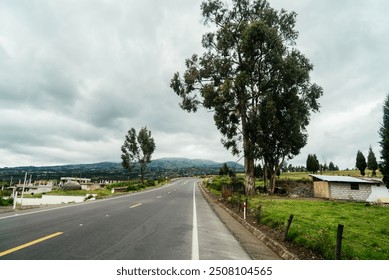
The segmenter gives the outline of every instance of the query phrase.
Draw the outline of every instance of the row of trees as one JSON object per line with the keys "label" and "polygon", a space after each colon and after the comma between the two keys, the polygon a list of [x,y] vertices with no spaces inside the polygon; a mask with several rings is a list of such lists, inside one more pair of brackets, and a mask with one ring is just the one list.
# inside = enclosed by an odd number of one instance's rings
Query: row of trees
{"label": "row of trees", "polygon": [[271,189],[274,193],[276,175],[284,161],[297,155],[307,142],[306,128],[310,120],[310,114],[319,110],[318,98],[323,94],[322,88],[310,82],[310,73],[313,69],[313,65],[295,46],[298,33],[295,29],[296,13],[272,9],[267,0],[232,0],[231,5],[219,0],[211,0],[202,2],[201,7],[205,25],[213,25],[212,31],[203,35],[202,44],[206,52],[200,56],[196,54],[186,60],[186,72],[181,76],[177,71],[171,80],[170,86],[181,99],[181,108],[189,112],[196,112],[200,106],[213,112],[215,124],[223,136],[222,144],[235,155],[243,154],[244,158],[247,194],[253,193],[255,182],[254,171],[255,161],[263,160],[265,173],[270,174]]}
{"label": "row of trees", "polygon": [[324,163],[324,165],[321,165],[316,155],[314,154],[309,154],[307,158],[306,165],[307,172],[308,171],[314,173],[318,172],[319,171],[339,171],[339,167],[335,165],[332,161],[327,165],[327,163]]}

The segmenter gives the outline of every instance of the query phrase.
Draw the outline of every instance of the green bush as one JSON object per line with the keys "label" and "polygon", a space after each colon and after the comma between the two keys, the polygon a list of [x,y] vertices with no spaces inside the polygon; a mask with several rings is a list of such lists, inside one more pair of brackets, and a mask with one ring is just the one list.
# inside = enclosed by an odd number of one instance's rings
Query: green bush
{"label": "green bush", "polygon": [[156,185],[155,181],[151,179],[149,179],[145,182],[145,186],[148,187],[152,187]]}
{"label": "green bush", "polygon": [[13,205],[13,198],[8,198],[6,199],[2,197],[4,196],[0,196],[0,206],[9,206]]}

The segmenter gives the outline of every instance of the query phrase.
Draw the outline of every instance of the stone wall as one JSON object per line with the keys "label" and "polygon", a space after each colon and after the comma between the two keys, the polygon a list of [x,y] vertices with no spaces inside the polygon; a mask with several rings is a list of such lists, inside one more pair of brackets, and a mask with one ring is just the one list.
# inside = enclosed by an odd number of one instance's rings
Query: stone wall
{"label": "stone wall", "polygon": [[300,180],[296,181],[292,180],[280,180],[276,182],[276,188],[278,189],[278,193],[280,194],[284,194],[293,197],[313,197],[313,184],[311,180]]}

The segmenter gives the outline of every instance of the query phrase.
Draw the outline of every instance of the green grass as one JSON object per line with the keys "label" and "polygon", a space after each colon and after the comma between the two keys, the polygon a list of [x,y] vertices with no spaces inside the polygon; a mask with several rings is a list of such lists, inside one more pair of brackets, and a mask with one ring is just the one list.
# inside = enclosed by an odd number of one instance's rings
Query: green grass
{"label": "green grass", "polygon": [[[336,240],[338,224],[344,224],[342,248],[342,259],[381,260],[389,260],[389,207],[385,207],[364,203],[331,201],[321,200],[283,198],[275,196],[259,195],[249,198],[249,209],[257,209],[261,204],[261,223],[284,232],[289,215],[293,214],[294,218],[288,236],[288,240],[299,246],[310,249],[319,254],[326,259],[335,259]],[[226,178],[221,178],[215,177],[208,186],[214,194],[220,194],[220,185],[228,183]],[[294,180],[301,180],[306,179],[302,174],[294,174]]]}
{"label": "green grass", "polygon": [[[309,179],[310,181],[311,177],[308,175],[311,173],[307,172],[293,172],[287,173],[289,172],[285,172],[280,174],[280,179],[301,180]],[[341,171],[325,171],[321,174],[323,175],[342,176],[350,176],[357,177],[361,176],[359,170],[343,170]],[[370,170],[366,170],[366,176],[370,177],[372,172]],[[378,169],[376,172],[377,173],[376,177],[378,178],[382,177]],[[320,171],[319,173],[316,174],[320,174]]]}
{"label": "green grass", "polygon": [[103,189],[99,190],[69,190],[65,191],[61,190],[54,190],[50,192],[46,193],[46,195],[56,195],[61,196],[59,195],[70,196],[85,196],[89,194],[97,194],[97,197],[103,197],[111,195],[111,190],[106,189]]}
{"label": "green grass", "polygon": [[342,259],[386,260],[389,259],[389,207],[375,206],[364,203],[302,200],[284,199],[268,196],[259,196],[250,199],[249,206],[252,208],[257,209],[260,203],[262,206],[262,215],[261,222],[273,228],[284,230],[287,220],[292,213],[294,218],[288,237],[295,244],[312,250],[320,254],[326,259],[335,259],[336,236],[338,224],[343,224],[344,228],[342,248]]}

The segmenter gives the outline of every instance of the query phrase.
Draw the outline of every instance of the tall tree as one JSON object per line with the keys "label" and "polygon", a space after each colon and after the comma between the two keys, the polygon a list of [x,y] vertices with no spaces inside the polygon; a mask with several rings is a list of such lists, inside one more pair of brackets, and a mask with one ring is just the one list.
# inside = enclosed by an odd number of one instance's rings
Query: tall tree
{"label": "tall tree", "polygon": [[359,171],[360,169],[360,174],[363,176],[365,176],[365,170],[367,166],[366,159],[362,152],[360,151],[357,152],[356,161],[356,166]]}
{"label": "tall tree", "polygon": [[[293,47],[299,33],[294,30],[296,13],[273,10],[266,0],[232,0],[231,7],[219,0],[209,0],[202,3],[201,7],[205,25],[211,24],[215,26],[215,31],[207,33],[203,36],[202,44],[207,51],[200,57],[196,54],[186,61],[187,69],[182,77],[177,73],[173,76],[170,86],[182,99],[181,108],[190,112],[196,112],[200,105],[214,112],[214,121],[223,136],[222,144],[235,155],[243,152],[245,160],[246,186],[246,193],[251,194],[254,188],[254,159],[263,158],[271,174],[275,176],[284,159],[295,155],[306,142],[306,136],[303,132],[309,121],[309,111],[318,109],[317,100],[322,93],[322,88],[310,83],[309,76],[312,66],[306,58]],[[242,142],[242,150],[239,148]]]}
{"label": "tall tree", "polygon": [[140,166],[140,172],[142,184],[144,183],[144,178],[147,164],[151,162],[151,157],[155,149],[155,144],[154,140],[151,136],[151,132],[146,129],[148,128],[144,127],[136,135],[136,130],[133,128],[130,129],[125,137],[125,141],[121,148],[122,153],[121,157],[122,161],[122,166],[126,169],[130,171],[134,168],[136,162],[138,162]]}
{"label": "tall tree", "polygon": [[224,163],[222,167],[221,167],[219,171],[219,175],[228,175],[232,173],[232,170],[228,167],[227,163]]}
{"label": "tall tree", "polygon": [[328,167],[329,171],[336,171],[336,168],[333,162],[332,161],[330,162]]}
{"label": "tall tree", "polygon": [[380,171],[383,176],[383,181],[387,186],[388,188],[389,184],[389,94],[388,94],[384,103],[383,108],[383,122],[379,131],[379,136],[380,134],[381,141],[379,142],[381,147],[381,161],[379,167]]}
{"label": "tall tree", "polygon": [[316,155],[314,154],[309,154],[307,158],[306,167],[308,172],[316,173],[317,172],[320,170],[320,164]]}
{"label": "tall tree", "polygon": [[371,146],[370,145],[367,161],[367,168],[372,171],[372,176],[376,176],[376,170],[378,169],[378,165],[375,154],[374,153]]}

